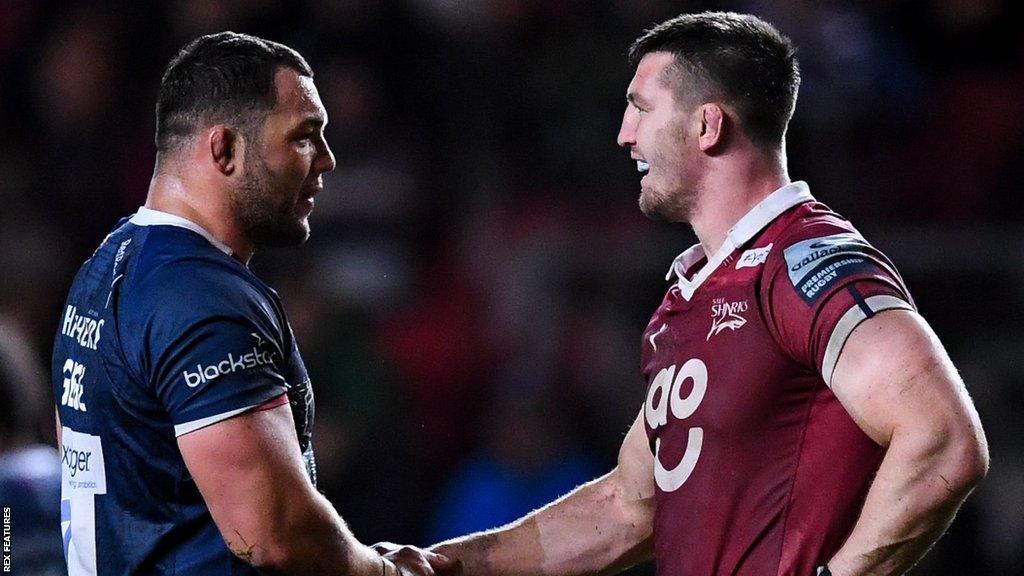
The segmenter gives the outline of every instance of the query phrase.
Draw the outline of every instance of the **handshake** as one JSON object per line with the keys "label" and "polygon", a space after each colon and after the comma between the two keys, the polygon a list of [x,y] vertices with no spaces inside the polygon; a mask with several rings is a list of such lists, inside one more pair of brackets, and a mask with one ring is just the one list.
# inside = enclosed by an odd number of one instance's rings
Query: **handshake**
{"label": "handshake", "polygon": [[461,573],[461,564],[458,560],[430,550],[426,550],[413,546],[405,546],[387,542],[381,542],[370,547],[382,557],[381,576],[412,576],[455,575]]}

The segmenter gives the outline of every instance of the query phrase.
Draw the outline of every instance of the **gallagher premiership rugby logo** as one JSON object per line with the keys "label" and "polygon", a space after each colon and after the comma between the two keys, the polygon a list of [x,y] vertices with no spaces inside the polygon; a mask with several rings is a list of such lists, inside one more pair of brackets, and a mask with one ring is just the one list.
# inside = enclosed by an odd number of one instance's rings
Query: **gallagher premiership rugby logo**
{"label": "gallagher premiership rugby logo", "polygon": [[195,372],[183,371],[183,376],[188,387],[193,388],[213,380],[221,376],[230,374],[235,372],[272,364],[276,353],[271,350],[262,350],[263,346],[268,343],[256,332],[250,334],[255,338],[256,342],[252,349],[242,354],[236,355],[229,352],[226,358],[218,362],[205,366],[197,363]]}
{"label": "gallagher premiership rugby logo", "polygon": [[726,329],[735,331],[745,325],[747,321],[741,314],[746,312],[749,308],[747,300],[728,302],[723,298],[717,298],[713,300],[711,308],[712,318],[712,322],[710,330],[705,340],[710,340],[711,337],[718,334]]}
{"label": "gallagher premiership rugby logo", "polygon": [[840,233],[832,235],[801,241],[785,249],[784,254],[790,280],[802,298],[810,305],[840,279],[870,269],[873,263],[869,254],[870,247],[863,238],[854,233]]}

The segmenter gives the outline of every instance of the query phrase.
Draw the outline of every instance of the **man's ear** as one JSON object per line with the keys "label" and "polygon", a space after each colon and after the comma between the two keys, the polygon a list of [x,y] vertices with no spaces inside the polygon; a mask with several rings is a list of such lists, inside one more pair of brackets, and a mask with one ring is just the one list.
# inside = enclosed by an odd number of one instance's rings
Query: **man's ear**
{"label": "man's ear", "polygon": [[208,142],[211,159],[224,176],[231,176],[241,164],[243,151],[243,144],[237,130],[224,125],[216,125],[208,131]]}
{"label": "man's ear", "polygon": [[700,150],[706,152],[717,146],[725,140],[725,136],[724,132],[726,123],[724,111],[720,105],[713,103],[705,103],[700,106],[699,113],[699,119],[701,123],[701,130],[698,139]]}

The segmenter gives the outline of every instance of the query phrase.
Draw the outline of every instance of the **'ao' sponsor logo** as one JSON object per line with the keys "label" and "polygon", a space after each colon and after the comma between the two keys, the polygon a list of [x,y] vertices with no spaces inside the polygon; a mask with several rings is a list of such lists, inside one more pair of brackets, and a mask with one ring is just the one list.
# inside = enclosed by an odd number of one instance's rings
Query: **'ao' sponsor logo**
{"label": "'ao' sponsor logo", "polygon": [[[700,359],[694,358],[689,360],[677,369],[676,364],[660,370],[651,383],[644,407],[644,418],[652,431],[668,424],[670,412],[675,419],[682,421],[692,416],[700,405],[707,391],[708,381],[707,365]],[[703,429],[699,427],[690,427],[687,433],[686,443],[681,460],[670,470],[662,463],[663,456],[662,443],[660,436],[655,441],[655,462],[654,477],[659,488],[665,492],[672,492],[680,488],[687,480],[695,469],[701,453],[703,441]],[[686,381],[692,382],[692,388],[685,397],[682,395]],[[671,452],[679,453],[680,449],[673,446]],[[669,458],[677,458],[674,454]]]}
{"label": "'ao' sponsor logo", "polygon": [[[244,370],[272,364],[275,356],[275,352],[260,350],[259,343],[246,353],[238,355],[229,352],[225,359],[219,362],[208,365],[197,364],[194,372],[187,370],[183,371],[183,376],[187,386],[193,388],[211,381],[221,376]],[[261,344],[263,340],[255,335]]]}

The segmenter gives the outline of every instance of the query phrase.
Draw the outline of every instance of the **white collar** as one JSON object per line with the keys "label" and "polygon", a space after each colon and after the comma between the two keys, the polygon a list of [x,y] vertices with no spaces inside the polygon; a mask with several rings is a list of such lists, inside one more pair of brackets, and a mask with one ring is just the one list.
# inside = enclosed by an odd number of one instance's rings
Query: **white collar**
{"label": "white collar", "polygon": [[689,301],[696,290],[720,265],[730,254],[745,243],[789,208],[814,199],[810,193],[808,185],[802,181],[796,181],[777,189],[757,204],[730,229],[723,244],[690,281],[685,278],[684,272],[706,255],[700,243],[691,247],[675,258],[666,276],[666,280],[670,280],[674,274],[678,279],[678,285],[684,298]]}
{"label": "white collar", "polygon": [[130,218],[130,223],[140,226],[162,225],[179,227],[187,229],[196,233],[203,237],[213,245],[227,255],[231,256],[233,252],[231,248],[218,240],[208,231],[194,222],[185,218],[172,214],[147,208],[143,206],[139,208],[138,212]]}

